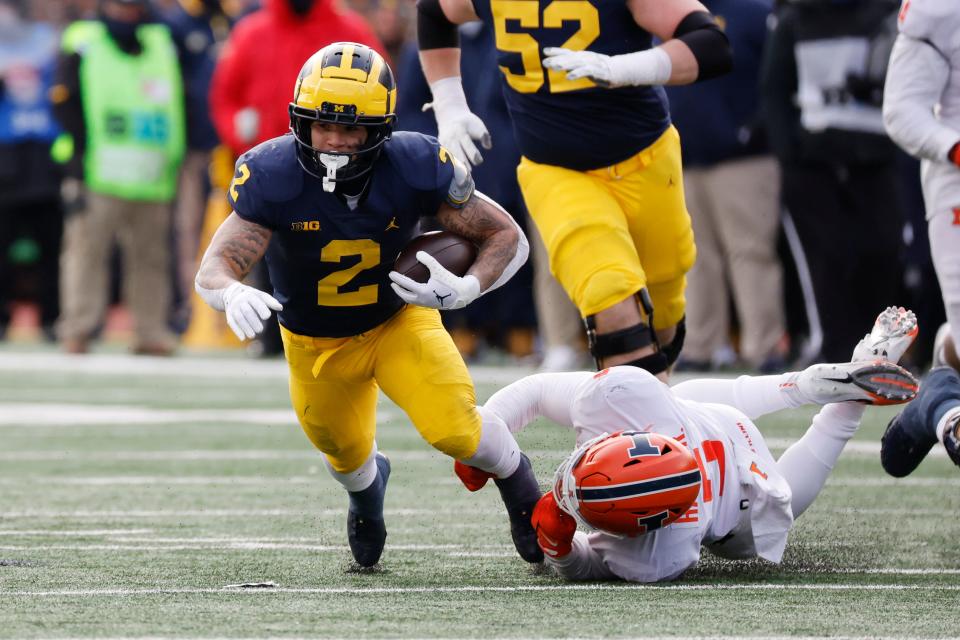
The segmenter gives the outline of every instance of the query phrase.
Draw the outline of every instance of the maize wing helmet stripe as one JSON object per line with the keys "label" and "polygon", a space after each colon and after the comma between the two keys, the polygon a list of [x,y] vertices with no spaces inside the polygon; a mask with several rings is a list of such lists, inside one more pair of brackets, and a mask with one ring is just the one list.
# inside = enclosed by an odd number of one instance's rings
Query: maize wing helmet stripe
{"label": "maize wing helmet stripe", "polygon": [[366,46],[349,43],[339,43],[326,47],[315,55],[303,68],[298,81],[295,104],[306,109],[322,109],[324,104],[352,105],[358,117],[371,117],[392,115],[395,104],[396,88],[392,73],[381,56]]}
{"label": "maize wing helmet stripe", "polygon": [[664,492],[687,487],[699,485],[701,478],[699,470],[695,470],[673,476],[663,477],[648,481],[636,482],[599,488],[577,488],[578,497],[581,502],[595,502],[635,497]]}

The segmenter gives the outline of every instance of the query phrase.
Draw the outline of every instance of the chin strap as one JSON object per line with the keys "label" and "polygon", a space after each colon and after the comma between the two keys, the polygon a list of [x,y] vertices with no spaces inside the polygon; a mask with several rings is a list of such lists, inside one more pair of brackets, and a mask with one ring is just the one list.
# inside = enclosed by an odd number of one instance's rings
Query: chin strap
{"label": "chin strap", "polygon": [[349,161],[349,155],[336,155],[320,153],[318,156],[320,162],[326,169],[326,175],[323,179],[323,188],[325,192],[333,192],[336,187],[336,181],[337,171],[347,165]]}

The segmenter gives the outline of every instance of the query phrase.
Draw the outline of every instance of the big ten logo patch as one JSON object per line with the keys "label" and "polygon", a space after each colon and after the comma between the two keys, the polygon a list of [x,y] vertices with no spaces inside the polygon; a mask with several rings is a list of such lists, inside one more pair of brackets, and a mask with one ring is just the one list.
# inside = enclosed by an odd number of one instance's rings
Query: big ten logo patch
{"label": "big ten logo patch", "polygon": [[310,221],[303,221],[295,222],[291,223],[291,231],[318,231],[321,229],[319,221],[312,220]]}

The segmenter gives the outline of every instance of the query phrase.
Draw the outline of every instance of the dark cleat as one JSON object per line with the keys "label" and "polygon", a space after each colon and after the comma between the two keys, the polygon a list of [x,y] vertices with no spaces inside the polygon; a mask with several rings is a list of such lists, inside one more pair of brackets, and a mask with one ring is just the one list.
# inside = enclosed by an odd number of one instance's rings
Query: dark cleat
{"label": "dark cleat", "polygon": [[[358,565],[365,568],[371,567],[379,561],[383,551],[387,534],[381,506],[379,518],[358,515],[352,508],[348,510],[347,523],[347,532],[349,545],[353,556]],[[370,487],[361,492],[355,492],[362,498],[378,500],[382,506],[382,499],[391,470],[389,460],[379,452],[376,457],[376,462],[378,469],[378,477]]]}
{"label": "dark cleat", "polygon": [[[932,370],[924,380],[914,400],[889,423],[881,441],[881,463],[886,472],[895,477],[904,477],[913,472],[937,441],[936,426],[949,409],[960,406],[960,377],[955,370],[948,367],[940,367]],[[945,432],[944,443],[948,453],[955,463],[960,464],[960,446],[954,426]]]}
{"label": "dark cleat", "polygon": [[521,461],[516,471],[509,478],[493,479],[499,490],[510,520],[511,535],[516,549],[524,560],[531,563],[543,562],[543,553],[537,542],[537,535],[531,523],[532,512],[541,494],[532,466],[526,455],[521,454]]}

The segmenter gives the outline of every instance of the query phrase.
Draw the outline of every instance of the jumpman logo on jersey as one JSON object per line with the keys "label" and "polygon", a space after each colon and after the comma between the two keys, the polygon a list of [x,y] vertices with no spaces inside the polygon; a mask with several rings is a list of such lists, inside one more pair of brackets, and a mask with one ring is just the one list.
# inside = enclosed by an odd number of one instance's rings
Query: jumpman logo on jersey
{"label": "jumpman logo on jersey", "polygon": [[444,300],[452,294],[448,294],[441,296],[438,292],[434,291],[434,293],[441,308],[445,307],[444,306]]}
{"label": "jumpman logo on jersey", "polygon": [[393,229],[398,229],[400,228],[398,224],[396,222],[396,217],[392,217],[391,221],[390,221],[385,229],[385,231],[389,231]]}

